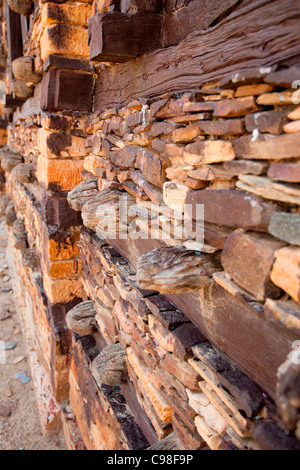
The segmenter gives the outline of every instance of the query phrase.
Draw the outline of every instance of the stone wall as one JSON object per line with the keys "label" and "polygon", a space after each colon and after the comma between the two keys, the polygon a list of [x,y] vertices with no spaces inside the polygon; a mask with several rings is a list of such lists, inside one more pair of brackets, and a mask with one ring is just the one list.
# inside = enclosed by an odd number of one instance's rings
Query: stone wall
{"label": "stone wall", "polygon": [[[292,33],[284,41],[290,64],[266,59],[263,67],[254,60],[247,67],[233,64],[230,74],[221,69],[218,78],[198,81],[198,87],[183,78],[179,92],[131,93],[125,103],[120,89],[120,107],[114,99],[110,105],[99,106],[99,86],[116,72],[116,83],[120,78],[120,68],[138,68],[141,60],[156,61],[170,43],[178,48],[197,39],[193,21],[187,22],[202,2],[195,0],[188,2],[96,2],[66,3],[36,2],[25,41],[24,56],[33,56],[32,73],[39,75],[36,83],[23,82],[30,88],[30,96],[21,107],[12,101],[14,113],[8,128],[8,147],[1,149],[1,164],[6,176],[7,197],[1,199],[10,232],[11,253],[18,279],[16,290],[28,340],[30,361],[44,433],[63,424],[68,448],[124,450],[159,449],[196,450],[209,449],[299,449],[299,368],[296,349],[299,336],[299,250],[300,114],[296,82],[300,76],[297,57],[289,43]],[[201,25],[204,34],[221,29],[238,18],[247,25],[249,9],[245,2],[212,3]],[[156,52],[138,50],[126,40],[135,21],[144,21],[148,14],[163,26],[163,41]],[[110,40],[108,49],[92,55],[99,42],[94,24],[99,21]],[[124,27],[123,53],[117,50],[111,17]],[[110,216],[116,215],[118,225],[112,228]],[[130,211],[124,223],[124,201]],[[176,25],[186,26],[175,35]],[[192,54],[196,57],[198,49],[194,45]],[[186,77],[193,72],[187,66]]]}

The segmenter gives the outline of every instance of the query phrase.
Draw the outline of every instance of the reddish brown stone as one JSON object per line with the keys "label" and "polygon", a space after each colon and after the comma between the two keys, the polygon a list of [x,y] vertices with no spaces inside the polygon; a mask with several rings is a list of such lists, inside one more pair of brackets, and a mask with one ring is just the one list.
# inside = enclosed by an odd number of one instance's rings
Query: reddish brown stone
{"label": "reddish brown stone", "polygon": [[208,186],[208,182],[207,181],[203,181],[189,177],[186,181],[185,179],[185,185],[194,190],[197,190],[206,188]]}
{"label": "reddish brown stone", "polygon": [[284,132],[288,134],[299,133],[300,131],[300,120],[296,120],[292,122],[290,122],[284,125]]}
{"label": "reddish brown stone", "polygon": [[190,191],[187,195],[186,204],[191,204],[193,208],[193,218],[196,219],[196,204],[204,204],[204,217],[205,221],[214,224],[232,227],[240,227],[248,230],[267,231],[271,216],[277,211],[274,206],[255,196],[248,195],[238,191],[230,190],[212,191]]}
{"label": "reddish brown stone", "polygon": [[151,136],[156,137],[160,136],[161,135],[168,135],[172,133],[176,127],[176,125],[170,122],[157,122],[153,124],[150,131]]}
{"label": "reddish brown stone", "polygon": [[166,179],[165,170],[168,164],[163,158],[158,158],[143,150],[138,151],[139,165],[138,165],[147,181],[155,186],[162,188],[164,183]]}
{"label": "reddish brown stone", "polygon": [[264,301],[267,297],[275,299],[279,298],[281,294],[281,290],[271,282],[270,273],[274,260],[274,255],[276,251],[284,246],[284,243],[267,236],[254,233],[246,233],[240,230],[238,230],[228,235],[222,255],[222,264],[225,270],[236,283],[252,294],[258,301]]}
{"label": "reddish brown stone", "polygon": [[212,135],[222,136],[227,135],[242,135],[245,131],[245,125],[244,120],[240,119],[227,119],[229,120],[211,121],[202,121],[198,123],[199,129],[201,129],[205,134]]}
{"label": "reddish brown stone", "polygon": [[300,183],[300,163],[272,163],[268,171],[268,177],[276,180],[288,182],[293,183]]}
{"label": "reddish brown stone", "polygon": [[247,131],[251,133],[255,130],[257,130],[262,133],[279,134],[283,133],[283,127],[288,121],[287,117],[285,112],[277,111],[267,111],[248,115],[245,120],[246,126]]}
{"label": "reddish brown stone", "polygon": [[204,102],[188,102],[184,103],[183,107],[183,111],[188,113],[214,111],[215,107],[216,107],[216,103],[212,101],[211,102],[207,102],[203,101]]}
{"label": "reddish brown stone", "polygon": [[289,135],[280,135],[276,136],[272,135],[264,135],[244,136],[238,139],[234,143],[234,147],[237,157],[243,159],[272,159],[276,160],[300,157],[299,134],[291,134]]}
{"label": "reddish brown stone", "polygon": [[199,127],[198,123],[194,123],[186,127],[179,128],[173,131],[172,136],[174,143],[187,143],[191,142],[197,137],[199,137],[202,132]]}
{"label": "reddish brown stone", "polygon": [[260,175],[265,174],[269,164],[268,162],[259,161],[245,160],[234,160],[232,161],[224,162],[223,165],[224,168],[229,174],[239,176],[237,175],[247,174]]}
{"label": "reddish brown stone", "polygon": [[[151,114],[157,119],[163,119],[170,118],[178,116],[182,116],[184,114],[183,107],[185,103],[184,99],[180,99],[176,100],[172,99],[165,103],[166,104],[162,106],[162,108],[155,112],[155,114]],[[150,110],[153,113],[154,109],[154,108]]]}
{"label": "reddish brown stone", "polygon": [[255,99],[252,95],[251,97],[241,98],[230,100],[223,100],[217,103],[216,107],[214,111],[214,117],[241,117],[251,113],[253,113],[259,110],[258,105],[257,107]]}

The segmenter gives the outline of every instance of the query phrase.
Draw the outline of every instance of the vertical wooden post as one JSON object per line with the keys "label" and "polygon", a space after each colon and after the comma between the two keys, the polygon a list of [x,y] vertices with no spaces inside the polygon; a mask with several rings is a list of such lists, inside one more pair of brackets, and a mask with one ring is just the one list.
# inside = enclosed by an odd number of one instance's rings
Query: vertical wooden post
{"label": "vertical wooden post", "polygon": [[10,84],[13,78],[12,69],[12,65],[13,60],[23,55],[23,44],[21,23],[21,19],[20,15],[12,11],[6,3],[7,34],[8,42],[8,52],[9,74]]}

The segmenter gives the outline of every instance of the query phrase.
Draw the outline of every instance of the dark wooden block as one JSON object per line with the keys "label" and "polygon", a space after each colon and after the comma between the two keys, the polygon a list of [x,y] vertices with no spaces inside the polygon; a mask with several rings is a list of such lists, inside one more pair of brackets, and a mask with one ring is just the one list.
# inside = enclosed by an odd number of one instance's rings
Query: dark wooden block
{"label": "dark wooden block", "polygon": [[70,58],[65,57],[53,54],[50,54],[46,59],[43,65],[43,71],[46,72],[50,69],[66,69],[80,71],[89,72],[93,73],[93,65],[89,61],[85,60]]}
{"label": "dark wooden block", "polygon": [[91,111],[92,104],[93,86],[94,83],[93,74],[68,70],[58,70],[50,69],[44,76],[41,87],[41,110],[66,110],[87,111]]}
{"label": "dark wooden block", "polygon": [[21,106],[24,104],[24,100],[18,98],[14,98],[12,95],[8,94],[6,94],[5,97],[5,106],[8,108],[12,108],[16,107]]}
{"label": "dark wooden block", "polygon": [[70,208],[70,207],[65,196],[58,196],[57,194],[50,196],[45,192],[41,201],[41,210],[42,216],[44,220],[47,225],[55,225],[59,227],[66,227],[82,225],[81,213],[77,212]]}
{"label": "dark wooden block", "polygon": [[206,342],[206,339],[195,325],[191,323],[189,323],[180,326],[173,331],[174,335],[176,338],[174,345],[174,353],[177,357],[184,358],[188,355],[186,354],[191,351],[191,347],[199,343]]}
{"label": "dark wooden block", "polygon": [[161,295],[155,295],[157,296],[152,296],[148,298],[145,300],[148,308],[155,316],[159,315],[160,312],[165,312],[169,311],[176,310],[175,306],[165,299],[165,297]]}
{"label": "dark wooden block", "polygon": [[153,51],[161,47],[161,15],[153,12],[148,12],[142,11],[133,15],[129,15],[119,12],[109,12],[94,15],[89,21],[89,33],[90,59],[93,61],[106,62],[124,62],[143,54]]}

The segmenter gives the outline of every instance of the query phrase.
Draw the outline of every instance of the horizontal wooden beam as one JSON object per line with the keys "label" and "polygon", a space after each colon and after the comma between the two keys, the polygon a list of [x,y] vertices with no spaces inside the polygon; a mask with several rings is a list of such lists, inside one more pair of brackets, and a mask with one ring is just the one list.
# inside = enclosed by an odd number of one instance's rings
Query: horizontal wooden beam
{"label": "horizontal wooden beam", "polygon": [[64,69],[80,71],[89,72],[93,73],[93,65],[87,60],[75,59],[53,54],[50,54],[46,59],[43,65],[43,71],[46,72],[51,69]]}
{"label": "horizontal wooden beam", "polygon": [[[293,341],[297,339],[293,332],[283,329],[267,321],[263,313],[258,311],[258,304],[253,305],[240,294],[231,294],[215,281],[194,293],[169,294],[164,296],[178,308],[199,328],[201,332],[213,345],[219,349],[250,378],[274,399],[277,380],[277,370],[284,361],[291,350]],[[126,259],[130,262],[135,269],[140,256],[154,249],[162,246],[162,242],[158,240],[109,240],[110,244]]]}
{"label": "horizontal wooden beam", "polygon": [[198,90],[202,83],[222,79],[223,77],[255,68],[271,66],[275,64],[282,65],[300,64],[300,38],[298,31],[300,12],[300,3],[293,0],[244,0],[238,9],[234,11],[225,19],[212,28],[191,34],[176,46],[160,50],[128,62],[111,66],[102,71],[96,83],[95,98],[95,110],[122,106],[128,102],[132,96],[154,98],[166,93],[176,93],[185,90]]}
{"label": "horizontal wooden beam", "polygon": [[208,3],[207,0],[190,0],[192,1],[179,2],[181,7],[169,12],[168,11],[163,15],[162,36],[163,47],[168,47],[172,45],[176,45],[191,33],[195,31],[205,30],[225,17],[241,4],[241,0],[210,0]]}
{"label": "horizontal wooden beam", "polygon": [[142,11],[132,15],[120,12],[109,12],[94,15],[89,21],[89,33],[90,59],[93,61],[108,62],[123,62],[157,49],[162,46],[161,33],[161,26],[162,16],[154,12]]}
{"label": "horizontal wooden beam", "polygon": [[5,107],[9,108],[13,108],[16,107],[21,106],[24,104],[24,100],[15,98],[11,95],[10,94],[6,94],[5,99]]}

